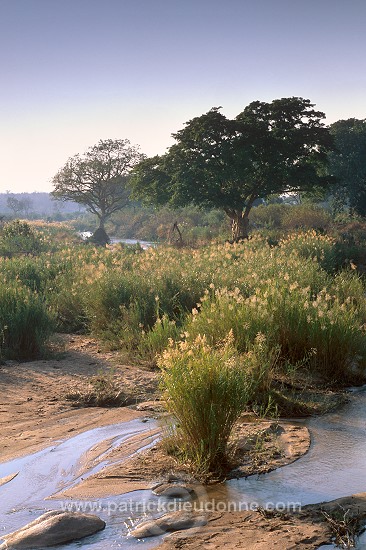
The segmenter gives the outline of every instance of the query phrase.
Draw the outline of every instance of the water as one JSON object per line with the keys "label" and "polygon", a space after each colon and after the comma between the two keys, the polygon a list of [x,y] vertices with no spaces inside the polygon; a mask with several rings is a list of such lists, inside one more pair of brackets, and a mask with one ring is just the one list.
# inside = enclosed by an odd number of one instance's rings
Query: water
{"label": "water", "polygon": [[228,498],[235,498],[239,492],[241,500],[258,504],[264,507],[268,504],[279,504],[279,509],[283,504],[300,503],[304,505],[322,502],[357,493],[366,491],[366,392],[365,387],[350,394],[350,402],[336,412],[319,417],[309,419],[305,422],[311,433],[312,442],[309,452],[299,460],[287,466],[261,476],[252,476],[246,479],[234,480],[227,481]]}
{"label": "water", "polygon": [[[264,475],[229,481],[223,485],[199,489],[200,500],[204,502],[214,498],[216,502],[236,504],[239,509],[248,509],[260,506],[282,510],[286,507],[295,508],[309,504],[322,502],[349,495],[366,491],[366,387],[350,393],[350,402],[336,412],[320,417],[308,419],[304,422],[311,431],[312,441],[309,453],[294,463]],[[19,475],[13,480],[0,488],[0,516],[2,520],[1,528],[4,533],[19,528],[48,510],[58,509],[74,501],[44,500],[47,496],[54,494],[62,488],[71,486],[83,477],[95,472],[108,463],[108,450],[138,433],[147,432],[143,446],[154,440],[148,437],[149,429],[156,428],[155,422],[144,424],[139,420],[91,430],[32,455],[11,461],[0,465],[0,478],[19,471]],[[158,499],[149,491],[135,491],[131,493],[89,502],[84,512],[95,513],[108,522],[105,530],[87,539],[67,545],[68,550],[84,547],[94,550],[151,548],[161,542],[155,538],[142,543],[128,537],[128,527],[144,514],[140,506],[148,507],[147,516],[155,515]],[[99,441],[108,441],[107,449],[95,458],[93,449]],[[366,548],[366,535],[360,538],[359,548]]]}
{"label": "water", "polygon": [[[141,450],[156,441],[156,424],[153,420],[145,423],[138,419],[129,422],[93,429],[30,455],[0,464],[0,478],[18,472],[18,476],[0,488],[0,535],[18,529],[49,510],[67,508],[79,504],[71,500],[45,499],[64,489],[72,486],[111,463],[108,457],[109,452],[122,443],[127,441],[137,434],[143,434]],[[69,550],[83,547],[98,550],[106,550],[110,548],[120,548],[123,540],[123,548],[135,548],[137,543],[133,538],[126,546],[129,521],[141,516],[137,504],[145,501],[151,497],[151,491],[136,491],[122,497],[80,502],[83,512],[97,514],[107,522],[107,529],[87,539],[66,545]],[[98,453],[96,445],[103,441],[103,449]],[[152,547],[149,541],[143,548]]]}
{"label": "water", "polygon": [[[122,243],[129,245],[134,245],[139,244],[143,249],[147,249],[147,248],[156,246],[156,243],[151,242],[142,240],[133,239],[129,239],[111,238],[110,240],[111,244]],[[86,240],[91,237],[93,233],[89,231],[82,231],[84,232],[79,232],[80,237],[84,240]]]}
{"label": "water", "polygon": [[127,239],[111,238],[111,244],[122,243],[129,245],[134,245],[138,244],[142,247],[141,248],[145,249],[156,246],[156,243],[154,243],[146,241],[133,239]]}

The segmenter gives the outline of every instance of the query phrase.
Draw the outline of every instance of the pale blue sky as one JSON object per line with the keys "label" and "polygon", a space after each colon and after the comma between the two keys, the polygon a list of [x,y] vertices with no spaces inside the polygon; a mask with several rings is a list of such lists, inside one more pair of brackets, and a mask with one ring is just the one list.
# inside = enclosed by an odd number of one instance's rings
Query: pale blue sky
{"label": "pale blue sky", "polygon": [[70,156],[84,151],[100,139],[127,138],[148,155],[163,153],[172,142],[171,133],[180,129],[187,120],[220,105],[227,116],[235,116],[249,103],[257,99],[267,101],[280,97],[297,96],[308,98],[327,114],[327,122],[349,117],[366,118],[366,0],[0,0],[0,193],[8,189],[14,192],[52,189],[51,178]]}

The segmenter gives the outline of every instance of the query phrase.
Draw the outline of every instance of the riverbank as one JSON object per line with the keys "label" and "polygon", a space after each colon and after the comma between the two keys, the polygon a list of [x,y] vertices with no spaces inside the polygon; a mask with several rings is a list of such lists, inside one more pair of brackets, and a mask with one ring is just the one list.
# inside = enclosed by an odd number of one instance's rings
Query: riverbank
{"label": "riverbank", "polygon": [[[0,367],[1,415],[0,420],[0,435],[1,461],[32,453],[61,439],[65,439],[92,428],[149,416],[160,416],[161,406],[157,400],[156,373],[142,367],[126,365],[117,353],[102,351],[93,339],[80,336],[63,336],[58,344],[58,355],[50,360],[25,363],[8,362]],[[207,514],[207,525],[194,531],[189,530],[171,535],[163,542],[162,549],[185,548],[234,548],[243,547],[256,549],[286,548],[314,549],[331,538],[329,528],[320,516],[309,509],[288,516],[249,511],[239,512],[212,511]],[[108,456],[114,463],[61,495],[65,499],[96,499],[111,495],[122,495],[127,492],[151,488],[154,482],[172,481],[174,474],[188,480],[188,471],[178,465],[172,457],[167,457],[159,443],[131,458],[132,454],[143,446],[145,435],[137,435],[127,443],[115,449]],[[307,452],[310,442],[307,427],[291,422],[258,422],[246,415],[241,420],[236,432],[238,459],[236,475],[240,477],[265,472],[292,462]],[[120,381],[126,394],[135,398],[135,406],[110,409],[94,408],[75,408],[67,397],[78,388],[87,387],[89,379],[101,373],[112,372],[115,379]],[[216,485],[214,490],[218,496],[224,485]],[[155,427],[148,437],[158,436],[158,431]],[[11,480],[6,485],[11,488]]]}
{"label": "riverbank", "polygon": [[146,397],[155,396],[156,388],[155,374],[147,370],[121,363],[116,353],[112,352],[103,353],[95,340],[77,335],[61,335],[57,342],[54,356],[48,360],[25,362],[8,361],[0,367],[0,461],[4,462],[21,455],[35,452],[59,439],[63,439],[92,428],[130,420],[148,414],[125,407],[111,408],[89,407],[85,408],[75,407],[75,403],[66,398],[77,389],[86,391],[92,377],[100,375],[105,376],[116,369],[115,378],[117,383],[123,383],[124,391],[138,402]]}
{"label": "riverbank", "polygon": [[194,530],[178,532],[168,536],[157,550],[172,550],[178,549],[196,550],[207,549],[214,550],[219,549],[236,550],[241,547],[250,550],[316,550],[321,545],[329,544],[334,538],[334,532],[325,518],[323,512],[327,513],[332,517],[343,517],[345,511],[349,510],[348,516],[357,515],[363,525],[366,521],[366,492],[349,497],[341,498],[327,503],[307,506],[300,511],[291,513],[262,511],[224,512],[215,511],[208,514],[206,525]]}

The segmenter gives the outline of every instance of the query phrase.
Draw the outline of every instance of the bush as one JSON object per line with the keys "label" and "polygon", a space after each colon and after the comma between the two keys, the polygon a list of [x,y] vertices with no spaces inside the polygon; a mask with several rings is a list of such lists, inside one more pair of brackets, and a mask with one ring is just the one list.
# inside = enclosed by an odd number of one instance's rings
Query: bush
{"label": "bush", "polygon": [[41,236],[26,222],[18,220],[7,223],[4,227],[0,239],[0,255],[9,258],[20,255],[37,255],[42,251],[43,245]]}
{"label": "bush", "polygon": [[144,333],[154,329],[156,333],[162,329],[156,325],[163,317],[167,321],[166,328],[170,328],[169,321],[179,321],[193,308],[203,291],[204,286],[201,281],[197,280],[194,272],[182,277],[180,266],[160,263],[154,266],[155,257],[151,261],[146,273],[145,266],[150,259],[145,252],[141,261],[135,263],[133,269],[119,268],[109,270],[90,286],[85,301],[85,305],[90,323],[91,330],[97,335],[109,340],[111,344],[119,346],[124,345],[131,349],[137,349],[141,339],[146,340]]}
{"label": "bush", "polygon": [[313,229],[323,231],[329,228],[331,223],[331,216],[324,208],[310,204],[305,204],[301,205],[294,205],[287,209],[282,219],[282,227],[288,231],[292,231],[300,229],[305,230]]}
{"label": "bush", "polygon": [[270,204],[268,205],[260,205],[252,209],[250,215],[250,221],[252,225],[256,228],[275,229],[281,229],[283,226],[283,219],[289,209],[293,208],[292,206],[285,204]]}
{"label": "bush", "polygon": [[53,322],[42,301],[38,295],[26,288],[15,284],[11,285],[0,284],[0,353],[2,357],[7,358],[23,360],[36,358],[41,355],[46,341],[53,329]]}
{"label": "bush", "polygon": [[332,219],[329,213],[323,208],[319,206],[311,204],[292,205],[286,204],[269,204],[267,205],[260,205],[252,210],[250,216],[251,224],[256,228],[260,228],[276,230],[280,229],[289,232],[297,230],[307,230],[314,229],[318,231],[325,231],[330,227]]}
{"label": "bush", "polygon": [[69,393],[64,397],[73,402],[75,406],[86,407],[122,407],[134,403],[134,399],[126,395],[125,393],[121,388],[121,384],[115,380],[113,370],[105,373],[101,372],[98,375],[91,377],[87,384],[80,388]]}
{"label": "bush", "polygon": [[319,264],[323,269],[329,273],[333,273],[341,268],[344,264],[345,258],[344,254],[345,250],[335,238],[329,235],[320,235],[314,230],[303,232],[295,232],[280,241],[279,246],[288,253],[294,252],[298,257],[302,258],[311,259]]}
{"label": "bush", "polygon": [[210,346],[204,337],[198,336],[192,343],[182,342],[175,346],[171,345],[161,356],[158,363],[162,370],[162,387],[168,410],[173,414],[176,420],[176,437],[180,453],[184,460],[188,460],[198,476],[205,476],[211,474],[222,475],[228,462],[228,442],[234,424],[250,400],[253,393],[253,378],[251,372],[251,357],[242,358],[233,347],[232,334],[225,341],[215,347]]}
{"label": "bush", "polygon": [[[228,332],[232,330],[235,348],[242,353],[247,352],[255,340],[257,333],[264,333],[271,347],[279,347],[281,353],[280,364],[300,364],[325,377],[332,382],[358,382],[357,365],[362,371],[366,364],[365,304],[363,284],[357,276],[349,272],[343,272],[337,275],[334,280],[325,275],[317,263],[309,259],[300,262],[294,257],[289,259],[284,273],[277,268],[277,275],[270,279],[264,277],[258,281],[255,289],[248,293],[242,293],[239,288],[232,290],[226,288],[208,292],[202,298],[198,309],[194,309],[184,327],[189,341],[194,341],[198,335],[205,335],[210,346],[214,346],[223,339]],[[262,271],[268,271],[268,264]]]}
{"label": "bush", "polygon": [[147,360],[151,366],[156,366],[157,355],[161,354],[168,345],[170,340],[175,341],[179,339],[180,331],[174,319],[170,321],[166,315],[163,315],[162,318],[158,318],[151,330],[143,331],[138,347],[138,351],[143,359]]}

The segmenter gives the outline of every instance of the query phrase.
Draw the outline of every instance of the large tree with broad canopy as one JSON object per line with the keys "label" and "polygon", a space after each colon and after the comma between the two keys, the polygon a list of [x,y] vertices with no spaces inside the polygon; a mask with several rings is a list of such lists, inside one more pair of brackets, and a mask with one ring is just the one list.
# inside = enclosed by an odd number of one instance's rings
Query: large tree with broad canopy
{"label": "large tree with broad canopy", "polygon": [[173,135],[176,141],[164,155],[145,159],[134,168],[131,183],[135,197],[157,205],[184,206],[190,204],[206,207],[223,209],[230,219],[233,239],[237,240],[248,236],[249,213],[256,199],[279,193],[308,191],[315,187],[327,187],[334,179],[326,173],[327,154],[332,148],[332,137],[323,123],[324,113],[315,110],[310,100],[297,97],[275,99],[270,103],[256,101],[251,103],[234,119],[229,119],[220,112],[220,108],[213,108],[208,112],[187,122],[184,128]]}

